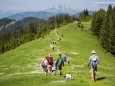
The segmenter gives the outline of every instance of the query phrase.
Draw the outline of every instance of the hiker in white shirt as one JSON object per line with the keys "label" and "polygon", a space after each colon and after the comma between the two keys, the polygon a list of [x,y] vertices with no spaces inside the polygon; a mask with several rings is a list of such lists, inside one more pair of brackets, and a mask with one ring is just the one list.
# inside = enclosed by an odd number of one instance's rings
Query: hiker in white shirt
{"label": "hiker in white shirt", "polygon": [[70,65],[70,57],[68,56],[67,60],[67,64]]}

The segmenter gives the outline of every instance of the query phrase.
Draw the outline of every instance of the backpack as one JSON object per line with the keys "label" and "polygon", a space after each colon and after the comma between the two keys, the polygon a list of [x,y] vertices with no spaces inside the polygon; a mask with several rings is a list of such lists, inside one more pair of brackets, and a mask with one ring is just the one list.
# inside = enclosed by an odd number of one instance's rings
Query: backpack
{"label": "backpack", "polygon": [[52,65],[53,63],[53,58],[51,57],[49,57],[49,64]]}
{"label": "backpack", "polygon": [[92,61],[92,67],[95,68],[98,63],[97,56],[93,56]]}
{"label": "backpack", "polygon": [[63,58],[59,59],[58,66],[61,66],[62,64],[62,59]]}

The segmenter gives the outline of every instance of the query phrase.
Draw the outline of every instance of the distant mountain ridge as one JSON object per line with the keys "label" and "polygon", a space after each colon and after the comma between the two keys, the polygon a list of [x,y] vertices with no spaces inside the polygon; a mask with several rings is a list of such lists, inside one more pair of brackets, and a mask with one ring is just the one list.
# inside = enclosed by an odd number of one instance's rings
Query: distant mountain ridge
{"label": "distant mountain ridge", "polygon": [[[5,27],[5,25],[9,24],[11,21],[5,24],[4,27],[5,28],[0,30],[0,34],[2,34],[7,33],[12,31],[19,30],[21,28],[28,29],[30,24],[32,23],[37,25],[40,24],[42,25],[46,23],[46,21],[42,19],[39,19],[35,17],[27,17],[23,18],[23,19],[19,21],[15,21],[15,23],[10,25],[7,27]],[[6,21],[4,18],[4,23]],[[10,19],[7,19],[8,22]],[[12,19],[12,21],[13,21],[13,20]],[[1,22],[0,21],[0,23],[1,23]]]}
{"label": "distant mountain ridge", "polygon": [[0,10],[0,19],[5,18],[9,16],[13,15],[20,12],[21,11],[8,11]]}
{"label": "distant mountain ridge", "polygon": [[67,6],[57,5],[59,6],[55,6],[51,8],[49,8],[45,10],[41,11],[38,11],[34,12],[36,11],[31,11],[21,12],[14,14],[10,16],[5,16],[10,19],[16,20],[18,20],[16,21],[21,20],[26,17],[35,17],[41,19],[46,19],[52,16],[54,16],[61,13],[69,13],[67,14],[72,15],[79,16],[79,15],[82,11],[81,10],[77,10]]}
{"label": "distant mountain ridge", "polygon": [[57,15],[55,14],[57,13],[43,11],[36,12],[32,11],[27,11],[29,12],[21,12],[8,17],[9,19],[20,20],[21,20],[26,17],[34,17],[42,19],[45,19],[51,16]]}
{"label": "distant mountain ridge", "polygon": [[56,6],[45,10],[36,12],[34,11],[30,11],[17,13],[11,16],[8,16],[7,18],[16,20],[20,20],[26,17],[34,17],[42,19],[46,19],[52,16],[54,16],[61,13],[67,13],[71,15],[78,13],[78,14],[82,11],[72,9],[72,8],[65,6],[64,6],[58,5],[60,6]]}
{"label": "distant mountain ridge", "polygon": [[82,11],[78,10],[76,10],[66,6],[58,5],[59,6],[55,6],[51,8],[45,10],[45,11],[50,12],[61,13],[65,13],[74,14]]}

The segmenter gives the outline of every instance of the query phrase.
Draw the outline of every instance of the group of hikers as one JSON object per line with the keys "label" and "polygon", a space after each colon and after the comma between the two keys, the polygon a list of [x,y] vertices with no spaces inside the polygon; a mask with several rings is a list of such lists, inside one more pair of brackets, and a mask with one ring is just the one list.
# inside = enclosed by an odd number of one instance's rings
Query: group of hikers
{"label": "group of hikers", "polygon": [[43,72],[43,74],[44,72],[46,76],[47,74],[51,75],[55,75],[56,74],[56,70],[58,70],[58,74],[61,75],[62,75],[62,67],[64,67],[64,65],[70,65],[70,57],[67,57],[66,53],[63,57],[60,52],[59,55],[57,59],[58,60],[54,60],[53,56],[50,54],[45,58],[43,59],[41,64]]}
{"label": "group of hikers", "polygon": [[[53,56],[50,54],[45,58],[42,60],[42,64],[41,64],[43,71],[44,74],[45,72],[45,75],[55,75],[57,70],[58,70],[58,74],[61,75],[62,75],[62,69],[64,66],[65,65],[70,65],[70,59],[69,55],[68,58],[66,54],[65,53],[63,57],[60,52],[59,55],[57,59],[58,60],[54,60]],[[99,58],[96,54],[95,50],[91,50],[93,51],[91,53],[93,54],[89,57],[88,64],[89,68],[90,66],[91,78],[94,83],[96,79],[96,77],[97,66],[99,63]]]}
{"label": "group of hikers", "polygon": [[[57,59],[58,60],[54,60],[53,56],[50,54],[48,55],[50,56],[48,56],[42,60],[42,69],[44,74],[45,72],[45,75],[49,74],[50,75],[56,74],[56,70],[58,70],[58,74],[61,75],[62,75],[62,67],[64,67],[64,65],[70,65],[70,57],[68,57],[68,59],[66,54],[62,57],[61,53],[59,53],[59,55]],[[97,66],[99,63],[99,59],[97,55],[96,54],[95,50],[91,50],[93,51],[91,53],[93,54],[89,57],[88,64],[89,69],[90,67],[91,77],[92,81],[95,82],[96,78],[95,80],[96,76]],[[54,48],[53,44],[57,44],[56,41],[51,42],[53,43],[50,43],[50,46],[53,51],[54,49]],[[57,41],[61,41],[61,37],[63,37],[63,34],[60,33],[60,37]],[[72,76],[72,75],[67,74],[66,73],[67,77]],[[55,31],[58,32],[57,28]]]}
{"label": "group of hikers", "polygon": [[60,34],[60,37],[56,40],[51,42],[50,45],[51,48],[54,52],[54,46],[52,45],[57,45],[57,42],[60,42],[63,37],[63,34],[62,34],[58,32],[58,30],[55,31],[59,34]]}

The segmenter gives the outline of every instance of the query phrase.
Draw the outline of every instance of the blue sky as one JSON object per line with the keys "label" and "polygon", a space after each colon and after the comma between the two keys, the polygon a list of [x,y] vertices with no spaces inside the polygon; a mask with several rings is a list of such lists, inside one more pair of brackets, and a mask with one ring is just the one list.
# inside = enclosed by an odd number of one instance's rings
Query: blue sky
{"label": "blue sky", "polygon": [[0,10],[9,11],[9,10],[13,10],[28,11],[38,11],[50,8],[54,6],[61,5],[69,6],[70,7],[74,9],[84,10],[82,9],[87,8],[89,9],[87,10],[97,10],[101,8],[106,9],[107,9],[108,5],[111,4],[114,6],[115,6],[115,0],[0,0]]}

